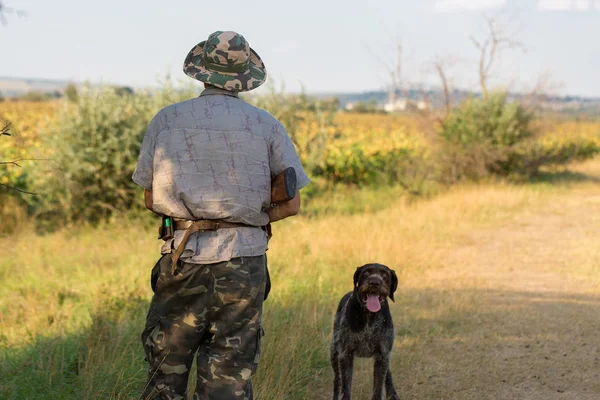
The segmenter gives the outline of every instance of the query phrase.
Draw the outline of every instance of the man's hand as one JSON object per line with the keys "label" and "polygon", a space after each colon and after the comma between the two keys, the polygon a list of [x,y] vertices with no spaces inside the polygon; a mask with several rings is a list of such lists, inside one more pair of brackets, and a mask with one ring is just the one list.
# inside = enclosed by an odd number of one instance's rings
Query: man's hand
{"label": "man's hand", "polygon": [[147,189],[144,189],[144,193],[145,207],[148,209],[152,211],[153,202],[152,195],[152,191]]}
{"label": "man's hand", "polygon": [[275,222],[298,214],[300,210],[301,203],[300,196],[300,192],[296,191],[294,198],[286,202],[279,203],[276,207],[269,208],[267,211],[268,217],[269,215],[270,222]]}

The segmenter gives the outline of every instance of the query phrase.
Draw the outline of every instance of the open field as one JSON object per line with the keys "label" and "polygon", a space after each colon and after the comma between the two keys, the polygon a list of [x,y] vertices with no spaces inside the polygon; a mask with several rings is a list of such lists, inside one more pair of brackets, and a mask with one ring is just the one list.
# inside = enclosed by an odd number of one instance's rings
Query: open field
{"label": "open field", "polygon": [[[398,271],[401,282],[392,309],[397,334],[392,364],[396,385],[404,399],[597,399],[600,392],[600,344],[597,339],[600,305],[600,159],[562,171],[544,174],[538,181],[521,186],[503,183],[459,186],[433,199],[407,203],[403,198],[390,202],[390,194],[356,193],[353,197],[369,202],[366,211],[352,208],[350,200],[336,196],[327,207],[328,212],[278,223],[268,256],[274,287],[265,307],[264,351],[256,380],[259,399],[330,399],[331,376],[327,350],[333,314],[339,298],[352,288],[352,275],[356,267],[371,260],[389,265]],[[155,230],[139,225],[56,233],[41,237],[25,231],[17,237],[0,239],[0,377],[0,399],[63,399],[134,398],[144,383],[145,369],[139,337],[150,295],[149,274],[158,252]],[[371,363],[362,359],[355,370],[355,399],[369,399]]]}

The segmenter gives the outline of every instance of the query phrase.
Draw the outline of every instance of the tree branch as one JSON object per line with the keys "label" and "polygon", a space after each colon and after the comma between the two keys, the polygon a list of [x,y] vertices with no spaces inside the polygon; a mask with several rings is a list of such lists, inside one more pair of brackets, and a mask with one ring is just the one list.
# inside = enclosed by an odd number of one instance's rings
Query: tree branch
{"label": "tree branch", "polygon": [[487,84],[493,66],[499,56],[500,52],[505,49],[520,49],[525,51],[525,46],[520,42],[512,39],[503,33],[501,29],[497,27],[496,20],[490,17],[483,15],[487,22],[488,34],[486,40],[482,43],[476,40],[473,36],[469,36],[474,45],[480,51],[479,62],[479,78],[482,95],[485,100],[488,96]]}
{"label": "tree branch", "polygon": [[449,86],[447,78],[443,61],[439,60],[434,63],[434,67],[441,81],[443,90],[444,97],[444,101],[445,115],[448,116],[450,112],[451,108],[450,99]]}
{"label": "tree branch", "polygon": [[33,195],[37,195],[37,193],[31,192],[26,191],[18,188],[12,187],[12,186],[1,183],[0,182],[0,186],[6,187],[9,189],[26,194]]}
{"label": "tree branch", "polygon": [[19,159],[10,161],[4,161],[0,162],[0,165],[5,165],[12,164],[20,167],[22,166],[18,164],[18,162],[25,161],[45,161],[50,160],[52,159],[47,159],[29,158],[23,158]]}
{"label": "tree branch", "polygon": [[0,162],[0,165],[5,165],[12,164],[18,167],[20,167],[22,166],[17,163],[20,160],[16,160],[14,161]]}
{"label": "tree branch", "polygon": [[362,43],[365,48],[374,59],[386,70],[393,70],[393,68],[386,62],[374,51],[372,47],[363,41]]}
{"label": "tree branch", "polygon": [[11,136],[11,134],[9,131],[11,126],[11,122],[7,122],[1,129],[0,127],[0,136],[4,135],[7,136]]}

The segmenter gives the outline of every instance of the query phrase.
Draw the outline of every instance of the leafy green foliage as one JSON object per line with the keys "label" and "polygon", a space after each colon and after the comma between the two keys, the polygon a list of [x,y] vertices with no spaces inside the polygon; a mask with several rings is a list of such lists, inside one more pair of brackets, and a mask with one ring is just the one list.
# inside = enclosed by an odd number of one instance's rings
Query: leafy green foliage
{"label": "leafy green foliage", "polygon": [[377,102],[373,99],[371,99],[367,101],[360,101],[353,105],[352,112],[359,113],[376,113],[381,112],[377,107]]}
{"label": "leafy green foliage", "polygon": [[504,147],[514,145],[532,136],[530,124],[534,116],[517,102],[507,102],[506,94],[501,92],[493,94],[486,101],[471,99],[465,102],[459,109],[452,113],[443,121],[440,136],[450,142],[462,145],[466,147],[484,144],[495,147]]}
{"label": "leafy green foliage", "polygon": [[66,87],[64,92],[65,96],[68,100],[73,102],[77,101],[78,95],[78,90],[77,86],[73,83],[69,83]]}
{"label": "leafy green foliage", "polygon": [[47,93],[40,91],[29,91],[19,96],[16,100],[23,101],[35,102],[39,102],[46,101],[53,98],[60,97],[59,93]]}
{"label": "leafy green foliage", "polygon": [[533,113],[524,108],[519,102],[507,102],[506,93],[501,92],[490,95],[487,100],[470,99],[452,113],[442,122],[439,134],[442,140],[438,155],[441,172],[441,179],[449,183],[462,179],[478,179],[491,174],[524,178],[535,176],[543,166],[560,165],[593,157],[600,152],[600,136],[571,134],[555,135],[534,134],[533,121]]}
{"label": "leafy green foliage", "polygon": [[467,100],[461,107],[449,114],[441,124],[439,135],[442,140],[438,153],[440,161],[441,179],[447,182],[451,182],[462,179],[478,179],[490,174],[500,174],[505,175],[514,168],[509,164],[511,159],[509,155],[514,148],[533,136],[531,125],[533,115],[516,102],[509,103],[505,93],[500,92],[491,94],[486,100],[474,99]]}
{"label": "leafy green foliage", "polygon": [[541,166],[549,166],[564,165],[571,162],[587,160],[593,157],[600,153],[600,131],[595,135],[572,134],[567,137],[555,136],[551,136],[541,137],[536,140],[529,140],[515,147],[507,154],[507,159],[502,165],[504,168],[503,172],[508,175],[534,176],[539,173]]}
{"label": "leafy green foliage", "polygon": [[378,184],[389,185],[398,184],[413,193],[421,193],[431,170],[431,166],[424,152],[418,149],[400,147],[392,149],[379,151],[368,155],[359,144],[354,144],[347,148],[337,149],[329,152],[321,164],[316,166],[312,172],[317,176],[322,176],[332,183],[338,183],[360,185]]}
{"label": "leafy green foliage", "polygon": [[31,186],[36,188],[39,195],[28,200],[39,220],[50,223],[84,221],[94,224],[129,210],[135,210],[141,206],[140,190],[131,180],[145,131],[151,118],[164,106],[191,97],[191,92],[177,92],[170,85],[154,94],[140,93],[126,95],[112,88],[94,89],[88,87],[81,91],[75,100],[66,104],[59,114],[56,121],[42,136],[44,146],[52,150],[52,160],[43,166],[37,166],[29,171]]}

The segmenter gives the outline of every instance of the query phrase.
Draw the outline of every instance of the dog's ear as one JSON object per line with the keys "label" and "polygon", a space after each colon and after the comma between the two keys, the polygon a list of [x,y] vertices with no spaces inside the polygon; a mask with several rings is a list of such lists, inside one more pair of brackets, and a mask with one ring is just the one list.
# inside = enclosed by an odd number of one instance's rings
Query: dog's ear
{"label": "dog's ear", "polygon": [[353,280],[354,284],[354,285],[355,290],[358,286],[358,282],[362,268],[362,266],[357,268],[354,274]]}
{"label": "dog's ear", "polygon": [[398,283],[398,279],[396,274],[395,271],[390,269],[391,277],[391,285],[389,297],[391,300],[395,302],[394,297],[394,293],[397,289]]}

